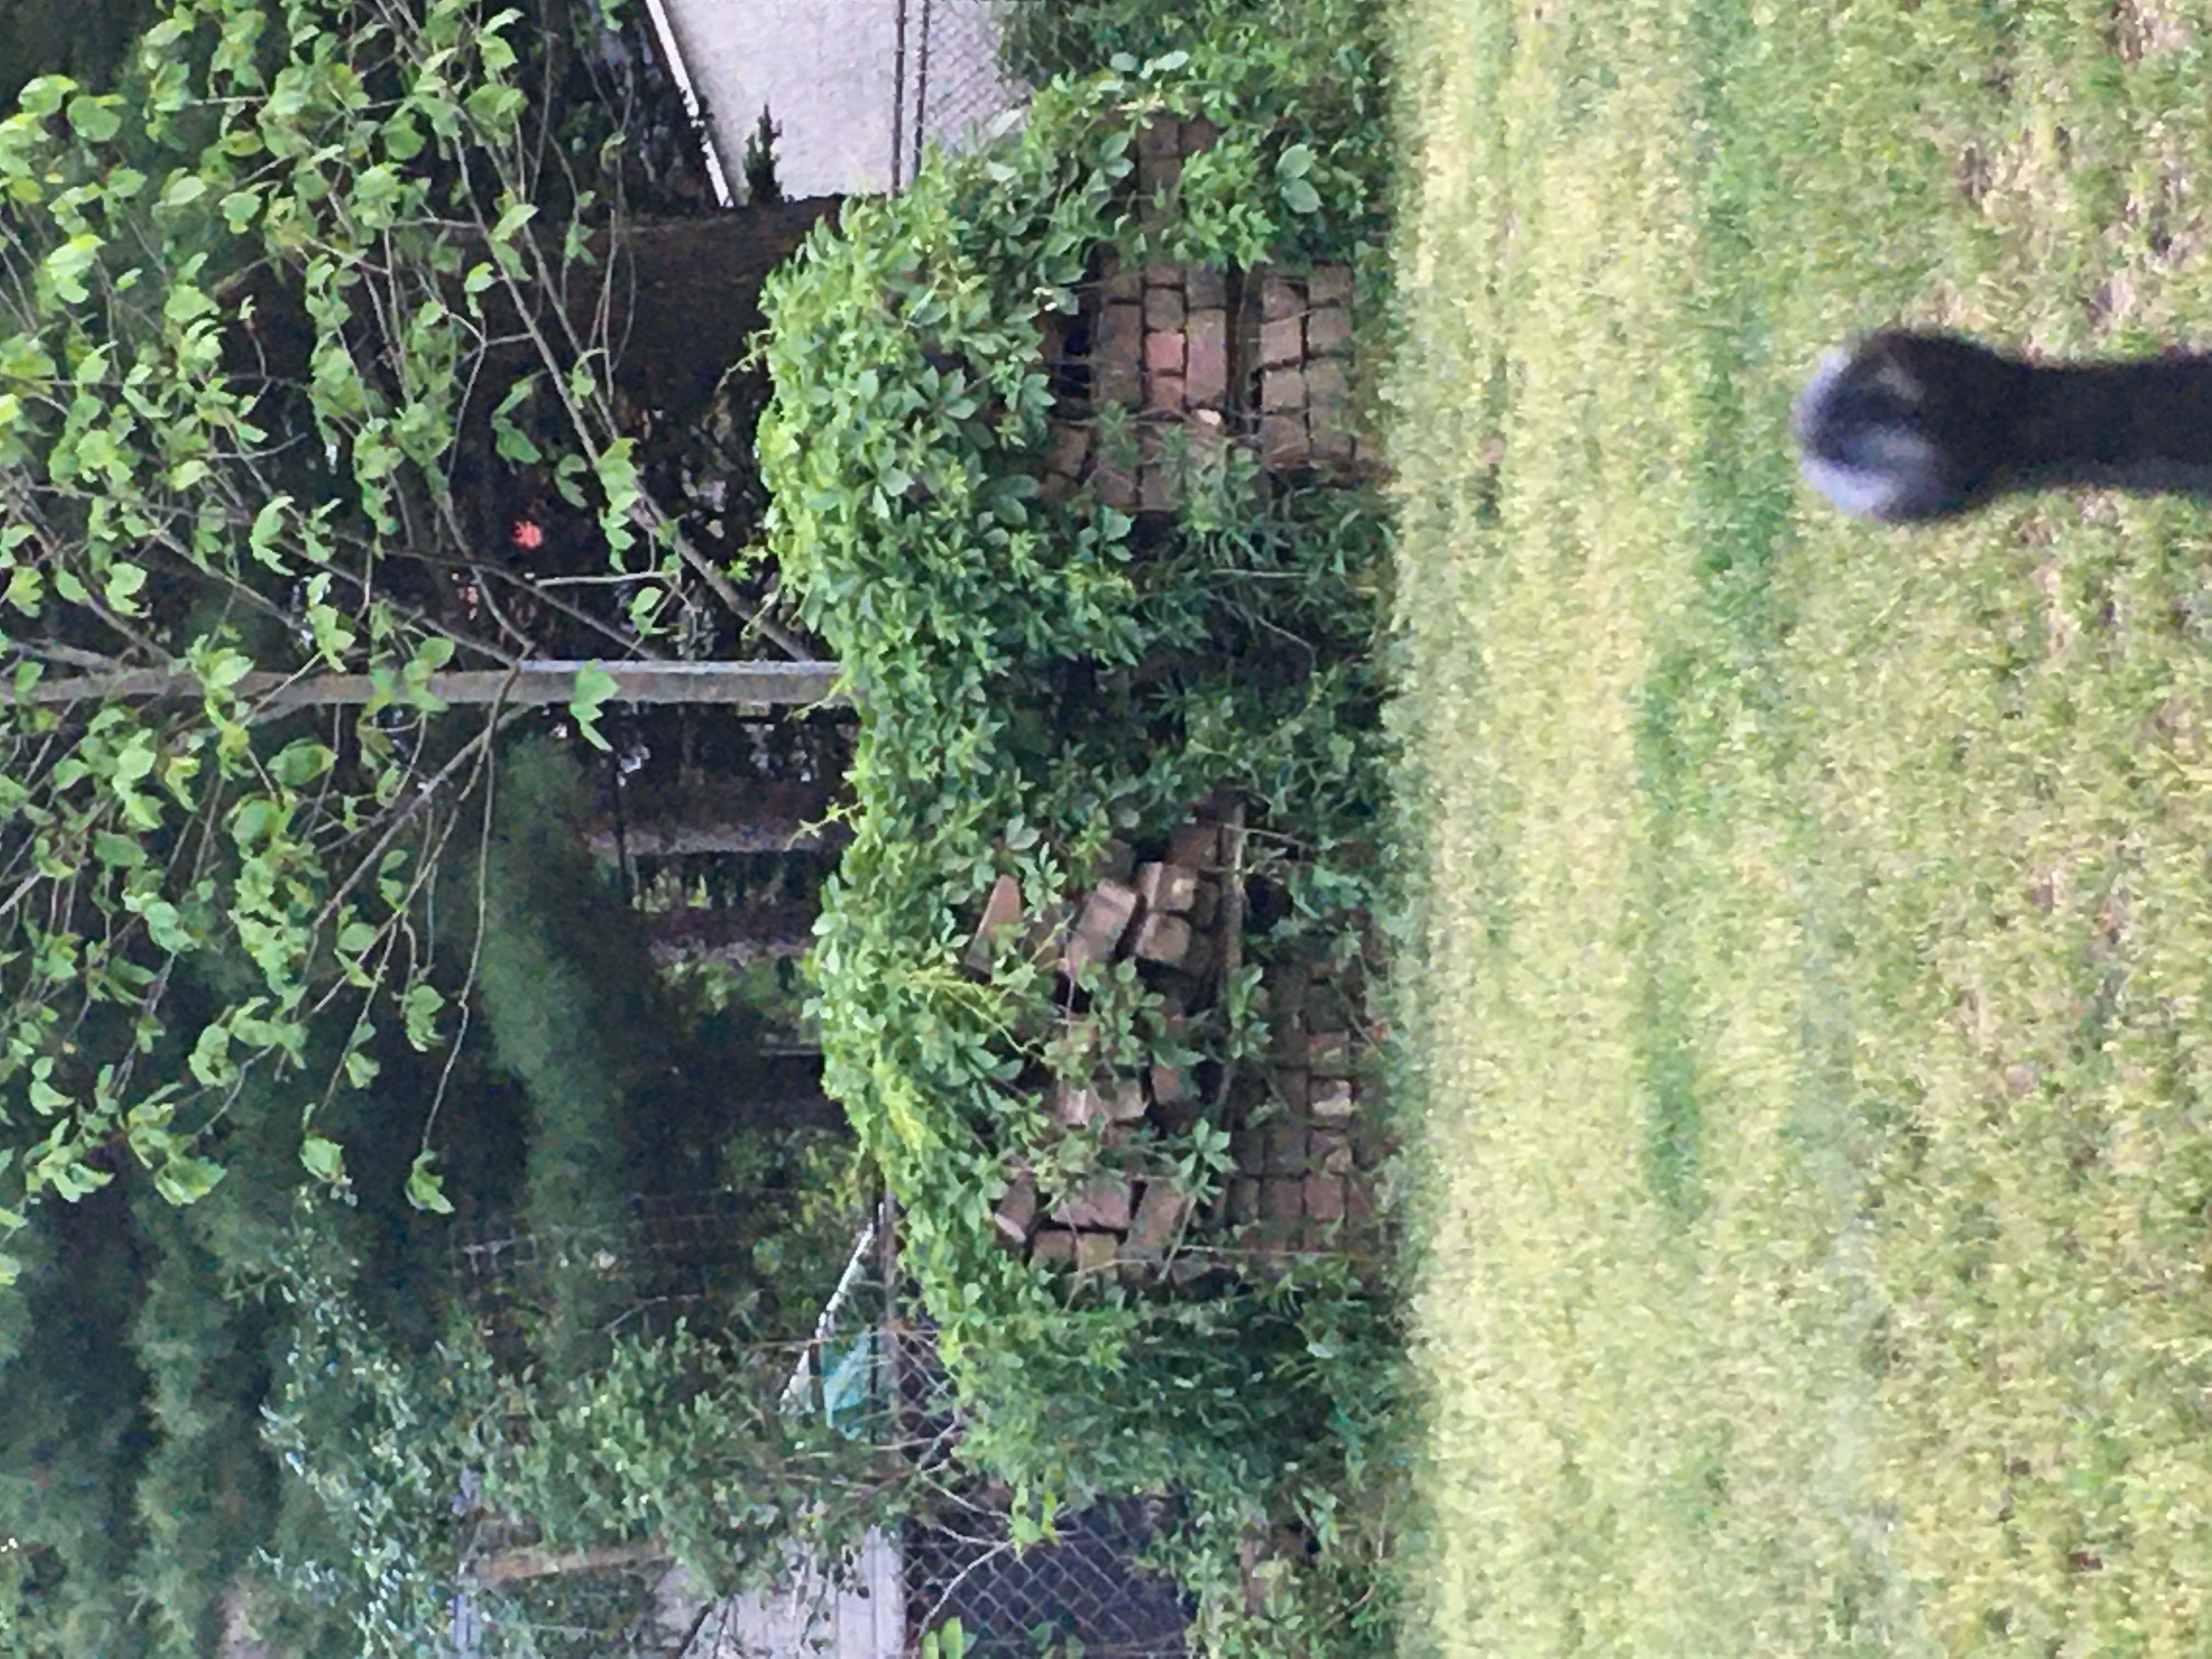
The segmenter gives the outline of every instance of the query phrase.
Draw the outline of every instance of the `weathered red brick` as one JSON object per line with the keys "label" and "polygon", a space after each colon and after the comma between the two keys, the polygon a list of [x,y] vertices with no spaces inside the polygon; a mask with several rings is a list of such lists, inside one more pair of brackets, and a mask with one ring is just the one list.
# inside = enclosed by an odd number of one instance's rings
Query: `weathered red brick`
{"label": "weathered red brick", "polygon": [[1133,948],[1139,958],[1173,967],[1182,963],[1189,954],[1194,934],[1188,921],[1181,916],[1164,912],[1155,912],[1146,915],[1137,928]]}
{"label": "weathered red brick", "polygon": [[1145,337],[1144,364],[1148,372],[1180,375],[1183,373],[1185,360],[1185,336],[1178,330],[1149,331]]}
{"label": "weathered red brick", "polygon": [[1219,266],[1200,265],[1188,268],[1183,275],[1187,303],[1191,308],[1221,307],[1226,305],[1226,282],[1224,271]]}
{"label": "weathered red brick", "polygon": [[1112,1232],[1085,1231],[1076,1234],[1075,1266],[1079,1273],[1094,1273],[1104,1271],[1114,1264],[1118,1252],[1119,1240]]}
{"label": "weathered red brick", "polygon": [[1145,1115],[1147,1104],[1143,1082],[1135,1078],[1118,1079],[1106,1099],[1106,1110],[1110,1119],[1116,1123],[1134,1122]]}
{"label": "weathered red brick", "polygon": [[1259,339],[1259,363],[1263,369],[1297,365],[1304,361],[1304,352],[1301,318],[1293,317],[1262,322]]}
{"label": "weathered red brick", "polygon": [[1152,910],[1182,913],[1189,911],[1199,882],[1195,870],[1171,862],[1150,862],[1139,866],[1135,872],[1135,887],[1146,908]]}
{"label": "weathered red brick", "polygon": [[1308,1165],[1310,1132],[1304,1124],[1286,1115],[1274,1119],[1265,1126],[1266,1150],[1266,1172],[1271,1175],[1303,1175]]}
{"label": "weathered red brick", "polygon": [[1076,1258],[1076,1235],[1070,1230],[1052,1228],[1040,1231],[1030,1243],[1030,1258],[1033,1262],[1047,1266],[1073,1266]]}
{"label": "weathered red brick", "polygon": [[969,969],[981,972],[987,971],[1007,936],[1022,923],[1024,911],[1018,880],[1010,873],[998,876],[985,902],[982,914],[963,958]]}
{"label": "weathered red brick", "polygon": [[1227,319],[1225,312],[1218,307],[1193,311],[1188,318],[1186,360],[1189,400],[1194,404],[1217,409],[1226,402],[1228,387]]}
{"label": "weathered red brick", "polygon": [[1279,320],[1298,317],[1305,308],[1305,300],[1299,289],[1290,279],[1279,274],[1271,274],[1263,278],[1261,283],[1261,304],[1263,318],[1267,320]]}
{"label": "weathered red brick", "polygon": [[1351,349],[1352,337],[1348,313],[1341,307],[1330,306],[1311,310],[1305,319],[1305,343],[1308,355],[1313,356],[1343,355]]}
{"label": "weathered red brick", "polygon": [[1326,305],[1348,306],[1352,297],[1352,279],[1351,269],[1347,264],[1334,263],[1316,265],[1304,280],[1309,303],[1317,307]]}
{"label": "weathered red brick", "polygon": [[1037,1197],[1033,1177],[1024,1174],[1014,1181],[995,1207],[994,1219],[998,1229],[1010,1242],[1018,1245],[1028,1242],[1037,1208]]}
{"label": "weathered red brick", "polygon": [[1342,1220],[1345,1212],[1345,1182],[1340,1176],[1313,1173],[1304,1179],[1303,1188],[1305,1212],[1308,1217],[1316,1221],[1329,1222]]}
{"label": "weathered red brick", "polygon": [[1148,331],[1180,330],[1184,325],[1184,299],[1182,289],[1179,286],[1149,287],[1146,289],[1143,304],[1145,323]]}
{"label": "weathered red brick", "polygon": [[1317,1079],[1311,1085],[1307,1097],[1314,1117],[1317,1120],[1340,1121],[1352,1116],[1354,1108],[1353,1085],[1346,1078]]}
{"label": "weathered red brick", "polygon": [[1340,359],[1310,359],[1304,368],[1309,407],[1318,413],[1324,405],[1334,407],[1340,419],[1348,420],[1350,391],[1349,378]]}
{"label": "weathered red brick", "polygon": [[1306,461],[1310,453],[1304,422],[1300,415],[1279,414],[1262,416],[1259,430],[1262,464],[1269,468],[1279,470],[1298,466]]}
{"label": "weathered red brick", "polygon": [[1172,373],[1148,373],[1146,377],[1146,405],[1148,410],[1164,414],[1178,415],[1183,411],[1188,396],[1188,382],[1182,374]]}
{"label": "weathered red brick", "polygon": [[1127,1226],[1131,1212],[1130,1182],[1119,1176],[1100,1175],[1064,1196],[1051,1212],[1054,1220],[1066,1225],[1081,1228],[1121,1229]]}
{"label": "weathered red brick", "polygon": [[1188,1199],[1166,1182],[1156,1180],[1148,1183],[1130,1224],[1124,1255],[1133,1260],[1158,1260],[1167,1248],[1179,1236],[1192,1209]]}
{"label": "weathered red brick", "polygon": [[1289,413],[1304,410],[1305,403],[1306,385],[1303,371],[1294,368],[1279,368],[1267,370],[1262,376],[1262,409],[1268,413]]}
{"label": "weathered red brick", "polygon": [[1072,976],[1092,963],[1110,960],[1138,908],[1138,896],[1133,889],[1119,882],[1102,881],[1089,896],[1063,951],[1063,966]]}
{"label": "weathered red brick", "polygon": [[1348,1033],[1340,1030],[1310,1033],[1307,1041],[1307,1061],[1310,1070],[1317,1075],[1342,1077],[1348,1074],[1351,1055],[1351,1042]]}

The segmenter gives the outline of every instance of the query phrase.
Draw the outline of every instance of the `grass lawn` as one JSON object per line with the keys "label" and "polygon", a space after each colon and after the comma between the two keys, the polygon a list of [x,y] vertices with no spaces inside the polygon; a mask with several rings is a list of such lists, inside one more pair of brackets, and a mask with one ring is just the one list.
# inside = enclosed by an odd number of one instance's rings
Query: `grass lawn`
{"label": "grass lawn", "polygon": [[1401,1010],[1429,1179],[1418,1342],[1430,1399],[1414,1648],[1454,1654],[2206,1654],[2212,1640],[2212,514],[2185,504],[2057,495],[2006,502],[1963,527],[1903,533],[1844,521],[1796,481],[1787,403],[1821,349],[1861,327],[1905,319],[2048,352],[2136,352],[2212,334],[2212,19],[2197,0],[1797,4],[1766,0],[1402,0],[1404,347],[1394,387],[1407,654],[1401,704],[1418,897]]}

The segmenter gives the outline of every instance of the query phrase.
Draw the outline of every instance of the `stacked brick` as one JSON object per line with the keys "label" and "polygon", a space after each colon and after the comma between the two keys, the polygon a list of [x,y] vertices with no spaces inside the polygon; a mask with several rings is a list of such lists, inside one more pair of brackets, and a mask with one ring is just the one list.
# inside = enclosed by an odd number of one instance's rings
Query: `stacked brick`
{"label": "stacked brick", "polygon": [[1358,1034],[1356,997],[1326,964],[1279,963],[1267,978],[1272,1015],[1272,1068],[1267,1099],[1231,1135],[1237,1171],[1227,1188],[1223,1218],[1231,1244],[1253,1265],[1264,1268],[1297,1253],[1340,1249],[1360,1254],[1372,1215],[1374,1180],[1389,1147],[1376,1084],[1367,1046]]}
{"label": "stacked brick", "polygon": [[1350,269],[1340,265],[1321,265],[1303,277],[1279,272],[1261,276],[1257,358],[1260,378],[1260,448],[1264,466],[1285,471],[1310,465],[1341,469],[1374,462],[1373,446],[1355,429],[1351,395],[1352,287]]}
{"label": "stacked brick", "polygon": [[[1060,500],[1086,486],[1108,505],[1125,511],[1164,512],[1175,507],[1181,478],[1218,462],[1220,447],[1231,440],[1252,446],[1268,471],[1371,474],[1378,466],[1373,442],[1358,430],[1352,393],[1352,282],[1349,266],[1323,264],[1305,273],[1155,264],[1138,270],[1110,263],[1076,319],[1052,319],[1047,353],[1066,368],[1079,362],[1085,398],[1064,395],[1043,469],[1046,495]],[[1156,222],[1188,155],[1213,143],[1218,133],[1208,122],[1156,119],[1137,134],[1138,188],[1146,221]],[[1097,413],[1113,405],[1128,412],[1127,435],[1103,441]]]}
{"label": "stacked brick", "polygon": [[[1047,1120],[1060,1134],[1094,1137],[1103,1155],[1091,1176],[1045,1203],[1034,1175],[1020,1173],[996,1206],[995,1223],[1008,1244],[1042,1265],[1186,1282],[1223,1267],[1268,1269],[1295,1252],[1346,1248],[1371,1212],[1373,1174],[1384,1150],[1371,1090],[1359,1083],[1351,1005],[1327,971],[1297,964],[1272,970],[1266,980],[1274,1018],[1273,1063],[1263,1073],[1207,1078],[1164,1061],[1130,1069],[1099,1061],[1097,1033],[1073,999],[1055,1038],[1060,1077],[1040,1086]],[[1002,875],[988,896],[966,958],[981,973],[1015,943],[1033,956],[1048,952],[1071,987],[1092,966],[1133,959],[1175,1021],[1210,1006],[1241,952],[1241,813],[1232,808],[1218,819],[1200,816],[1170,836],[1160,860],[1138,865],[1124,850],[1088,894],[1029,915],[1015,878]],[[1208,1213],[1198,1215],[1181,1186],[1138,1157],[1139,1141],[1170,1148],[1202,1118],[1230,1119],[1237,1171]]]}

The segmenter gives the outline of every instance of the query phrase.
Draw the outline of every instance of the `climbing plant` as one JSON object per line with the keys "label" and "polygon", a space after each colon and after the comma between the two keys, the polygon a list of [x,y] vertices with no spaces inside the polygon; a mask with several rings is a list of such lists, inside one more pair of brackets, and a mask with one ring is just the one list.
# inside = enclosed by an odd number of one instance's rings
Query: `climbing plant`
{"label": "climbing plant", "polygon": [[[1172,517],[1140,523],[1085,491],[1051,500],[1039,489],[1055,399],[1045,327],[1113,259],[1225,264],[1327,257],[1364,261],[1382,184],[1373,115],[1302,91],[1290,55],[1231,36],[1042,89],[1020,130],[964,158],[938,157],[898,198],[854,204],[769,284],[767,359],[776,388],[759,436],[774,556],[807,622],[843,662],[861,709],[853,842],[828,892],[813,962],[827,1077],[906,1206],[904,1246],[963,1395],[966,1454],[1015,1484],[1017,1538],[1038,1536],[1060,1504],[1104,1492],[1180,1492],[1173,1565],[1205,1601],[1209,1645],[1225,1652],[1297,1629],[1320,1650],[1354,1651],[1386,1641],[1387,1612],[1350,1586],[1374,1565],[1340,1510],[1372,1496],[1389,1408],[1390,1310],[1346,1269],[1320,1266],[1203,1300],[1142,1292],[1109,1276],[1054,1274],[1004,1249],[993,1209],[1022,1168],[1065,1188],[1089,1167],[1049,1139],[1032,1077],[1054,1062],[1058,972],[1018,951],[979,980],[961,961],[984,891],[1009,872],[1029,896],[1070,893],[1088,879],[1108,844],[1224,786],[1257,805],[1256,870],[1291,895],[1286,915],[1250,934],[1255,955],[1350,934],[1376,878],[1367,842],[1382,797],[1374,652],[1386,526],[1372,491],[1273,483],[1241,449],[1176,458],[1188,483]],[[1147,1054],[1170,1039],[1222,1057],[1254,1041],[1261,1006],[1247,975],[1209,1026],[1167,1037],[1157,997],[1094,969],[1084,981],[1101,1048]],[[1255,1620],[1235,1567],[1239,1546],[1276,1516],[1332,1541],[1326,1565],[1293,1573]],[[1147,121],[1200,119],[1222,136],[1150,197],[1138,191],[1133,134]],[[1194,1139],[1175,1176],[1202,1200],[1222,1175]]]}
{"label": "climbing plant", "polygon": [[[222,1125],[251,1067],[292,1076],[301,1164],[335,1188],[347,1181],[344,1150],[315,1127],[322,1103],[373,1077],[380,1026],[426,1048],[453,1036],[467,962],[442,964],[423,915],[441,844],[510,711],[447,717],[433,678],[454,659],[512,667],[520,639],[476,567],[499,554],[471,514],[471,468],[534,466],[596,527],[629,604],[604,636],[614,657],[663,625],[684,549],[640,478],[631,435],[609,386],[607,343],[567,289],[595,281],[591,232],[617,135],[534,118],[526,87],[550,38],[520,13],[460,0],[173,0],[148,32],[118,90],[40,77],[0,126],[0,1244],[41,1198],[78,1199],[135,1160],[173,1200],[191,1201],[223,1175]],[[285,714],[276,699],[337,672],[360,677],[344,709]],[[408,1192],[422,1206],[446,1203],[430,1147],[431,1102]],[[612,687],[601,674],[579,686],[579,720]]]}

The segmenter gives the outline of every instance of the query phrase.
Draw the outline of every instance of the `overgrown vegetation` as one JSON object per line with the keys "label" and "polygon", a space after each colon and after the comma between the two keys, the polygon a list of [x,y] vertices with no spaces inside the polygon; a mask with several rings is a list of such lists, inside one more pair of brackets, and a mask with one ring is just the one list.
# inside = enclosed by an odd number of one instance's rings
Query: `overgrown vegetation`
{"label": "overgrown vegetation", "polygon": [[1419,1315],[1431,1425],[1416,1650],[1455,1653],[2199,1653],[2212,1595],[2204,1103],[2206,519],[2189,506],[2064,496],[2012,501],[1967,526],[1907,535],[1848,524],[1796,486],[1785,410],[1818,353],[1853,329],[1905,319],[2046,351],[2141,351],[2197,335],[2212,290],[2202,246],[2202,27],[2171,11],[2065,3],[1781,8],[1619,0],[1547,15],[1499,4],[1407,8],[1406,328],[1395,431],[1411,668],[1401,708],[1425,898],[1399,986],[1431,1130],[1434,1189]]}
{"label": "overgrown vegetation", "polygon": [[[1389,1304],[1340,1263],[1194,1299],[1036,1268],[1002,1247],[991,1213],[1019,1164],[1062,1191],[1103,1153],[1096,1139],[1048,1138],[1034,1079],[1067,1011],[1053,965],[1012,951],[979,983],[958,963],[985,890],[1011,872],[1034,908],[1077,890],[1115,836],[1161,835],[1195,799],[1225,787],[1251,805],[1255,876],[1287,896],[1279,916],[1254,922],[1247,964],[1217,1015],[1174,1039],[1217,1060],[1262,1042],[1257,983],[1271,953],[1359,951],[1377,879],[1373,846],[1382,797],[1375,644],[1387,540],[1372,493],[1276,485],[1236,446],[1188,450],[1182,505],[1171,520],[1139,523],[1085,495],[1048,503],[1036,485],[1054,397],[1041,325],[1098,274],[1103,257],[1224,264],[1359,255],[1376,234],[1382,181],[1379,56],[1364,5],[1243,8],[1239,27],[1040,92],[1023,132],[970,159],[936,161],[896,200],[855,204],[770,285],[772,403],[760,429],[774,554],[809,626],[834,647],[864,712],[853,769],[854,839],[827,896],[815,962],[826,1073],[905,1207],[904,1248],[964,1401],[967,1456],[1016,1485],[1018,1535],[1047,1526],[1057,1505],[1104,1492],[1174,1492],[1183,1519],[1171,1562],[1202,1598],[1202,1633],[1212,1650],[1380,1651],[1392,1616],[1374,1585],[1395,1346]],[[1156,204],[1134,200],[1132,125],[1153,118],[1210,118],[1223,135]],[[1129,972],[1083,985],[1104,1048],[1164,1053],[1163,1007]],[[1223,1174],[1218,1133],[1139,1152],[1204,1200]],[[1248,1615],[1238,1544],[1291,1528],[1311,1548],[1278,1559],[1263,1611]]]}

